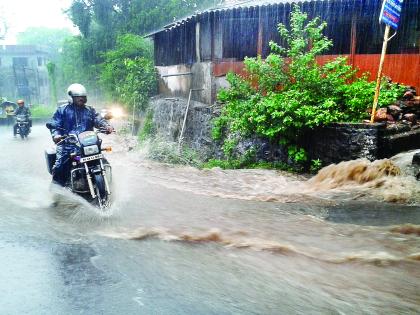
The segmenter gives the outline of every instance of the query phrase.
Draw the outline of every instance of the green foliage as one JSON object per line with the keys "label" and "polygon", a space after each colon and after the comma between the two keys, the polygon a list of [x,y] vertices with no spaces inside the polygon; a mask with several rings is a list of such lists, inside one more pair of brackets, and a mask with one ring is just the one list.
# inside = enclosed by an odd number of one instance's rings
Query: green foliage
{"label": "green foliage", "polygon": [[204,163],[200,165],[200,168],[209,169],[217,167],[223,169],[244,169],[242,168],[251,169],[266,169],[281,170],[291,172],[297,172],[301,169],[297,169],[283,162],[271,162],[263,161],[251,163],[245,163],[239,159],[224,160],[216,159],[210,159],[209,161]]}
{"label": "green foliage", "polygon": [[49,57],[56,62],[58,58],[59,52],[63,45],[65,40],[72,36],[71,32],[67,29],[56,29],[44,27],[29,27],[24,31],[17,34],[16,38],[17,44],[22,45],[37,45],[42,46],[42,49],[47,51],[50,55]]}
{"label": "green foliage", "polygon": [[[343,114],[343,120],[350,122],[359,122],[364,119],[369,119],[370,116],[366,109],[370,108],[372,106],[373,98],[372,96],[375,92],[376,82],[369,82],[366,74],[361,78],[356,79],[350,84],[342,85],[341,90],[345,104],[347,105],[347,109]],[[389,79],[385,77],[382,78],[380,96],[378,106],[381,107],[385,107],[393,103],[402,96],[405,90],[405,86],[390,83]]]}
{"label": "green foliage", "polygon": [[210,159],[210,160],[206,162],[201,165],[201,168],[208,169],[215,168],[217,167],[223,169],[236,169],[243,168],[243,166],[240,160],[226,160],[214,159]]}
{"label": "green foliage", "polygon": [[177,143],[171,142],[167,142],[160,139],[154,139],[143,145],[147,145],[147,158],[160,162],[164,163],[173,164],[188,165],[198,167],[202,164],[196,152],[187,147],[182,147],[182,154],[178,151],[178,147]]}
{"label": "green foliage", "polygon": [[[283,46],[270,41],[271,54],[264,61],[261,57],[245,59],[246,77],[232,74],[227,75],[227,80],[230,84],[230,88],[219,92],[218,100],[224,104],[220,116],[214,120],[213,137],[224,141],[224,151],[227,156],[234,151],[232,136],[243,138],[253,134],[266,138],[273,142],[281,142],[288,145],[289,158],[295,163],[303,164],[308,160],[304,149],[296,147],[297,140],[302,136],[305,130],[340,121],[354,122],[366,118],[368,109],[372,104],[374,92],[374,83],[368,82],[366,76],[356,78],[356,70],[349,65],[346,58],[339,57],[322,65],[317,63],[316,57],[327,51],[332,45],[331,41],[322,34],[327,24],[316,18],[307,22],[307,14],[300,11],[299,7],[295,5],[291,15],[290,30],[280,23],[278,27]],[[383,85],[380,104],[387,105],[393,102],[401,94],[402,88],[394,84],[387,83]]]}
{"label": "green foliage", "polygon": [[53,100],[53,104],[57,104],[58,99],[57,98],[57,80],[56,67],[55,63],[51,62],[48,62],[46,66],[47,66],[48,75],[50,82],[52,96]]}
{"label": "green foliage", "polygon": [[[63,46],[62,60],[59,65],[62,74],[59,81],[63,89],[70,84],[76,82],[83,83],[88,89],[90,95],[100,95],[105,94],[110,100],[123,102],[130,106],[136,103],[142,108],[146,107],[145,95],[149,96],[155,85],[152,79],[151,62],[153,50],[151,44],[141,37],[145,34],[172,22],[176,19],[186,16],[198,10],[223,2],[219,0],[169,0],[72,0],[67,13],[81,34],[67,41]],[[140,78],[135,78],[140,74]]]}
{"label": "green foliage", "polygon": [[139,133],[138,137],[140,142],[142,142],[149,138],[154,134],[153,117],[153,111],[149,109],[146,114],[145,119],[143,124],[143,128],[139,131]]}
{"label": "green foliage", "polygon": [[294,162],[298,164],[302,164],[307,161],[308,158],[306,152],[303,148],[298,148],[297,146],[293,145],[292,145],[288,147],[288,155],[293,161]]}
{"label": "green foliage", "polygon": [[145,109],[147,105],[148,99],[156,90],[157,79],[152,60],[152,46],[150,42],[137,35],[129,34],[118,36],[116,48],[104,53],[104,62],[101,66],[100,77],[100,82],[107,95],[114,100],[121,101],[131,106],[136,103],[138,109]]}
{"label": "green foliage", "polygon": [[71,84],[76,82],[81,83],[87,87],[90,92],[96,85],[96,78],[97,76],[95,66],[88,64],[81,53],[83,44],[82,37],[80,36],[75,36],[65,40],[58,65],[60,71],[59,82],[60,91],[62,91],[61,95],[65,97],[65,89]]}
{"label": "green foliage", "polygon": [[[73,0],[67,12],[76,27],[77,26],[81,34],[80,38],[81,48],[79,52],[86,65],[97,65],[104,62],[103,57],[105,52],[114,49],[121,34],[132,34],[143,35],[172,22],[177,19],[188,15],[196,11],[220,2],[221,1],[209,0],[198,1],[194,0],[151,0],[147,1],[141,0]],[[98,70],[92,67],[89,71]]]}
{"label": "green foliage", "polygon": [[322,167],[322,161],[319,159],[314,159],[316,160],[311,160],[311,164],[310,169],[311,173],[317,173]]}
{"label": "green foliage", "polygon": [[136,106],[136,110],[140,111],[144,111],[147,107],[150,96],[152,96],[156,89],[156,72],[152,61],[141,57],[137,57],[134,59],[124,59],[124,66],[126,70],[125,78],[122,79],[115,88],[116,92],[120,94],[120,98],[124,103],[129,105],[129,107]]}
{"label": "green foliage", "polygon": [[30,110],[31,112],[32,118],[51,118],[53,115],[56,109],[56,107],[40,105],[33,105]]}

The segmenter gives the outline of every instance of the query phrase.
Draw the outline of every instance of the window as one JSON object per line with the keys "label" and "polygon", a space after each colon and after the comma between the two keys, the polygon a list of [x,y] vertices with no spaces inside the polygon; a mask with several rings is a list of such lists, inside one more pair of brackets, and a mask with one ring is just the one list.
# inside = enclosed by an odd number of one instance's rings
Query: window
{"label": "window", "polygon": [[38,67],[41,67],[43,65],[43,61],[42,57],[37,57]]}

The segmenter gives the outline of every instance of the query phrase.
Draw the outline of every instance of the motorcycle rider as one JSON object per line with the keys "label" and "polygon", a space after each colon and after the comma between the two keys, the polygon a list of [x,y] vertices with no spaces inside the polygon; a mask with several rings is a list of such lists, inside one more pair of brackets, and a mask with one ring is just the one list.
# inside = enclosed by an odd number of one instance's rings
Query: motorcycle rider
{"label": "motorcycle rider", "polygon": [[77,82],[69,86],[67,90],[68,98],[68,103],[58,107],[52,118],[52,128],[50,130],[53,140],[57,144],[57,155],[55,164],[52,171],[53,178],[53,182],[58,184],[64,186],[68,177],[70,169],[70,154],[74,151],[74,147],[59,141],[63,140],[63,135],[74,134],[79,134],[86,131],[93,131],[94,127],[106,130],[106,133],[111,133],[113,129],[104,118],[97,113],[93,107],[86,105],[87,101],[87,93],[85,87]]}
{"label": "motorcycle rider", "polygon": [[[28,107],[25,106],[24,100],[20,99],[16,101],[18,106],[16,109],[13,113],[14,116],[22,115],[26,116],[26,118],[29,122],[29,127],[32,127],[32,120],[30,119],[31,115],[31,113]],[[17,134],[17,128],[18,126],[16,121],[13,127],[14,138]]]}

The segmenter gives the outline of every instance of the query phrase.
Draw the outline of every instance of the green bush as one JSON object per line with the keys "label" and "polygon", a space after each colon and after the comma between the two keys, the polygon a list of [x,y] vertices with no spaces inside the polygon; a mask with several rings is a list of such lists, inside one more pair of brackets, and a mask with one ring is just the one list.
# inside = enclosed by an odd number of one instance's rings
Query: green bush
{"label": "green bush", "polygon": [[138,137],[140,142],[142,142],[152,136],[154,132],[153,119],[153,111],[149,109],[146,114],[145,121],[144,119],[143,127],[139,132],[139,133]]}
{"label": "green bush", "polygon": [[[280,142],[288,147],[289,158],[295,163],[302,164],[306,163],[307,157],[304,150],[295,145],[306,130],[336,122],[358,122],[369,117],[368,110],[373,101],[375,83],[367,81],[367,74],[357,79],[356,72],[344,57],[339,57],[320,66],[316,61],[316,57],[326,52],[332,45],[332,41],[322,34],[327,24],[316,18],[307,22],[307,14],[300,11],[299,7],[295,5],[291,14],[290,31],[283,24],[279,24],[278,28],[284,47],[270,41],[271,54],[264,60],[260,57],[254,58],[246,58],[244,62],[246,75],[242,77],[231,73],[226,76],[231,88],[219,91],[218,99],[223,105],[220,116],[213,121],[213,138],[224,141],[224,151],[227,157],[235,152],[234,141],[238,142],[238,138],[244,138],[255,134],[272,142]],[[379,104],[383,106],[388,105],[401,96],[404,88],[384,80]]]}
{"label": "green bush", "polygon": [[32,118],[42,118],[40,119],[50,118],[52,117],[56,109],[55,107],[39,105],[33,105],[30,110],[32,115]]}
{"label": "green bush", "polygon": [[100,82],[102,87],[111,99],[125,103],[131,110],[135,103],[139,111],[146,109],[150,97],[155,93],[157,84],[157,78],[155,69],[153,63],[153,51],[151,43],[140,36],[131,34],[118,36],[115,49],[108,51],[103,54],[104,62],[101,66],[100,77]]}
{"label": "green bush", "polygon": [[193,150],[187,147],[182,148],[181,153],[178,149],[178,144],[173,142],[168,142],[161,139],[152,139],[148,142],[143,143],[147,148],[147,158],[163,163],[174,164],[187,165],[197,167],[201,166],[201,162],[197,153]]}

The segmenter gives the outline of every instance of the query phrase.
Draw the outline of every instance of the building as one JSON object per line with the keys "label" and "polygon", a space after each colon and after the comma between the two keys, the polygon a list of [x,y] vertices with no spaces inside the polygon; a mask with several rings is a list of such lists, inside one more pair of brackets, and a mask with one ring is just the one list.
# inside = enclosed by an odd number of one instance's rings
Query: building
{"label": "building", "polygon": [[11,100],[15,100],[21,98],[25,100],[27,104],[48,104],[50,101],[50,91],[47,67],[48,58],[48,54],[37,46],[27,45],[4,45],[0,47],[0,96]]}
{"label": "building", "polygon": [[[369,72],[374,80],[378,69],[385,26],[378,23],[382,0],[321,0],[303,1],[291,0],[271,1],[245,1],[243,5],[233,6],[206,11],[175,22],[156,32],[148,35],[154,39],[155,63],[160,75],[159,89],[162,94],[170,96],[188,96],[191,89],[196,90],[191,94],[193,99],[208,104],[214,103],[218,89],[226,86],[225,74],[230,71],[242,73],[244,56],[253,57],[259,55],[266,57],[269,53],[268,41],[281,42],[276,28],[279,23],[288,24],[293,3],[298,3],[304,12],[308,12],[309,18],[319,17],[329,23],[325,33],[335,44],[326,55],[319,58],[321,62],[337,55],[346,55],[351,63],[363,72]],[[390,41],[383,73],[394,81],[413,86],[420,92],[420,0],[404,0],[401,21],[397,35]]]}

